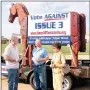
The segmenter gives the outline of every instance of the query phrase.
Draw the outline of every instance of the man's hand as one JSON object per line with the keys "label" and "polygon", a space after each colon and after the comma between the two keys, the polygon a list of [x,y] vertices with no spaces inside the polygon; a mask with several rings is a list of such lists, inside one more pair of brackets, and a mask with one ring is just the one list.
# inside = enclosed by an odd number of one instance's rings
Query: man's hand
{"label": "man's hand", "polygon": [[54,64],[50,64],[51,69],[52,68],[56,68],[56,65]]}
{"label": "man's hand", "polygon": [[37,62],[41,61],[40,57],[39,59],[36,59]]}
{"label": "man's hand", "polygon": [[10,62],[14,63],[18,62],[16,60],[11,60]]}

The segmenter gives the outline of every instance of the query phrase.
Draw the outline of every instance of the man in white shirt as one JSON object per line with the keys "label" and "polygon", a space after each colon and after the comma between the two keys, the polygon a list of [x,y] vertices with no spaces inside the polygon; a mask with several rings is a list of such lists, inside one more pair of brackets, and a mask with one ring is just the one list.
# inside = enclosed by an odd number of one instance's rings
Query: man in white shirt
{"label": "man in white shirt", "polygon": [[18,73],[19,69],[18,71],[19,67],[19,53],[17,45],[18,43],[18,38],[16,36],[12,35],[11,38],[10,44],[5,48],[4,57],[4,58],[6,61],[6,65],[8,73],[8,90],[18,90],[18,86],[19,76],[19,71]]}

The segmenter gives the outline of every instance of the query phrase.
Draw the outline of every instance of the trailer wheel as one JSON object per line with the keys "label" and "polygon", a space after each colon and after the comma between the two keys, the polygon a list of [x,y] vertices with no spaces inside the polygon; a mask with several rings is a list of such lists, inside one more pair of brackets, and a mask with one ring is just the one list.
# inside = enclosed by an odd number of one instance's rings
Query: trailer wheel
{"label": "trailer wheel", "polygon": [[71,76],[68,75],[64,77],[63,86],[63,90],[70,90],[72,86],[72,81]]}
{"label": "trailer wheel", "polygon": [[33,72],[29,78],[29,82],[33,89],[35,89],[36,85],[34,75],[34,74]]}

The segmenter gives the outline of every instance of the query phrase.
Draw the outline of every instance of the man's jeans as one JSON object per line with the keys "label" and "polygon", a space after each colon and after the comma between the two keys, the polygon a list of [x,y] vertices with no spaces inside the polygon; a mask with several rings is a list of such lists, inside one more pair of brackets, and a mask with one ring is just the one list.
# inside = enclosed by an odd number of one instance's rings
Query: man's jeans
{"label": "man's jeans", "polygon": [[34,72],[36,84],[36,88],[37,90],[41,88],[41,90],[47,90],[47,86],[46,77],[46,67],[44,63],[43,65],[39,66],[34,66]]}
{"label": "man's jeans", "polygon": [[19,77],[19,73],[18,69],[8,69],[8,90],[18,90],[18,85]]}

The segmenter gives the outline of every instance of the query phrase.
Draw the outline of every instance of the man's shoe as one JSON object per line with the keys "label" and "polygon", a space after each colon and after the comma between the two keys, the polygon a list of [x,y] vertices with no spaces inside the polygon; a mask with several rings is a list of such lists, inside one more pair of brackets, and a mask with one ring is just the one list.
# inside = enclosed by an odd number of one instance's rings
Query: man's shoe
{"label": "man's shoe", "polygon": [[38,90],[43,90],[41,88],[39,89],[35,89]]}

